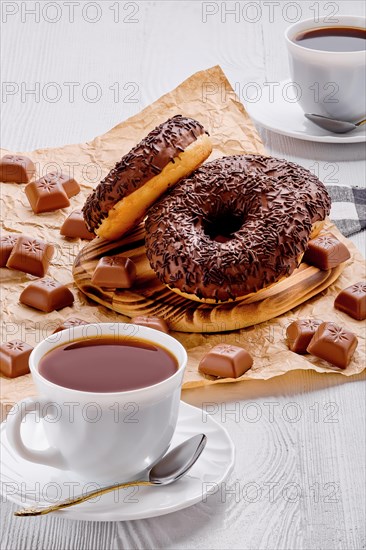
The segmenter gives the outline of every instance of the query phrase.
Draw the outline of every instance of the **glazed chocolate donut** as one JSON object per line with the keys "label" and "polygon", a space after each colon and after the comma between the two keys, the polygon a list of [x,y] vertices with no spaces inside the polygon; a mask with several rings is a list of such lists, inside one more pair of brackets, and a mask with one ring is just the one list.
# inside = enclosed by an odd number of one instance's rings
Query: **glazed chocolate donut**
{"label": "glazed chocolate donut", "polygon": [[83,215],[89,231],[109,240],[114,240],[128,231],[143,218],[148,208],[169,188],[196,169],[211,154],[212,146],[210,140],[202,125],[197,121],[180,115],[176,115],[153,130],[137,145],[126,155],[122,158],[88,198],[83,208]]}
{"label": "glazed chocolate donut", "polygon": [[150,209],[146,221],[146,246],[148,259],[159,279],[173,290],[191,299],[214,302],[234,300],[260,290],[290,275],[300,263],[315,225],[319,225],[330,212],[330,200],[324,185],[312,173],[293,163],[269,157],[251,155],[226,157],[207,163],[179,183],[173,190]]}

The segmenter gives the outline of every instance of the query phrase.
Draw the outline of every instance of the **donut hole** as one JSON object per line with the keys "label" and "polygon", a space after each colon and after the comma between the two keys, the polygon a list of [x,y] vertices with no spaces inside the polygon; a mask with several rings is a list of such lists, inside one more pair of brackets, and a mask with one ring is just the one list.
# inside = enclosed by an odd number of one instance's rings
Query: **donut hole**
{"label": "donut hole", "polygon": [[227,242],[231,240],[235,237],[235,233],[240,230],[244,222],[243,216],[235,215],[231,213],[227,212],[221,214],[213,219],[205,220],[203,222],[203,229],[205,234],[212,240],[218,242],[223,243]]}

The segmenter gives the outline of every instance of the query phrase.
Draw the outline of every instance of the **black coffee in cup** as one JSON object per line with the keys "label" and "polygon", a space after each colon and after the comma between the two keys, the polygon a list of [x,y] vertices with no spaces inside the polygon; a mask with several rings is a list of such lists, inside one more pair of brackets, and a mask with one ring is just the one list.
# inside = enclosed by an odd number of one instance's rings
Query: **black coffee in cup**
{"label": "black coffee in cup", "polygon": [[61,345],[49,351],[41,360],[39,366],[39,371],[42,376],[51,382],[64,387],[76,390],[91,392],[117,392],[133,390],[154,385],[173,375],[178,369],[178,362],[171,352],[159,345],[141,339],[133,338],[125,339],[112,336],[105,336],[97,338],[82,339]]}
{"label": "black coffee in cup", "polygon": [[304,47],[315,50],[334,52],[349,52],[362,51],[366,49],[366,29],[354,27],[337,26],[339,27],[327,27],[315,28],[303,31],[294,38],[294,42]]}

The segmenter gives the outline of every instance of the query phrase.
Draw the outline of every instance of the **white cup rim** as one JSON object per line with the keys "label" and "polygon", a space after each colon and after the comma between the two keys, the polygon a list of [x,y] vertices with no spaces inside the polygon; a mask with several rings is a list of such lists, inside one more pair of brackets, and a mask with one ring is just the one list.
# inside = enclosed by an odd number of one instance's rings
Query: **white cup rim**
{"label": "white cup rim", "polygon": [[[365,56],[365,50],[353,51],[342,51],[340,52],[310,49],[297,43],[293,39],[293,32],[307,24],[309,24],[309,30],[316,29],[323,23],[323,27],[335,27],[344,24],[348,21],[353,21],[357,19],[363,22],[363,26],[366,27],[366,17],[361,15],[338,15],[338,23],[327,21],[328,16],[320,17],[316,23],[313,18],[306,19],[298,21],[287,28],[285,32],[285,37],[286,41],[291,47],[301,51],[305,51],[313,53],[315,55],[320,54],[325,55],[323,54],[334,56]],[[351,27],[356,26],[352,24]]]}
{"label": "white cup rim", "polygon": [[[74,395],[80,394],[81,396],[98,399],[113,398],[124,397],[122,398],[138,397],[152,391],[156,392],[168,385],[175,382],[185,368],[188,360],[187,353],[185,349],[181,343],[170,335],[152,328],[147,327],[130,323],[121,323],[113,322],[111,323],[93,323],[65,329],[49,336],[37,344],[32,351],[29,358],[29,366],[32,376],[51,389],[58,390]],[[48,352],[60,346],[65,343],[81,339],[86,338],[83,333],[87,326],[96,326],[101,327],[101,334],[97,337],[111,335],[111,332],[105,332],[107,328],[111,329],[114,325],[120,325],[125,327],[129,330],[134,329],[139,333],[128,337],[134,337],[154,343],[166,349],[173,354],[178,363],[178,368],[176,372],[167,378],[155,384],[132,390],[113,392],[93,392],[69,388],[52,382],[40,374],[38,367],[41,358]],[[59,340],[56,342],[51,339],[58,335]],[[40,353],[40,358],[36,358]],[[94,335],[89,338],[96,337]]]}

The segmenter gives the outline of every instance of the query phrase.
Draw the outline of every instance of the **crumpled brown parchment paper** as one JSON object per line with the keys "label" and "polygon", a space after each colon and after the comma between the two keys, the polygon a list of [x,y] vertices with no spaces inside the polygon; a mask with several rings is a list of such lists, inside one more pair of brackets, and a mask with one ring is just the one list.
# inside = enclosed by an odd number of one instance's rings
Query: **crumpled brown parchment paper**
{"label": "crumpled brown parchment paper", "polygon": [[[2,235],[11,232],[33,236],[53,243],[57,249],[48,275],[69,286],[76,297],[74,307],[46,314],[31,309],[18,303],[20,292],[34,278],[26,274],[1,268],[1,301],[2,309],[1,342],[19,338],[33,346],[49,335],[66,317],[75,316],[90,322],[128,321],[128,318],[93,303],[80,293],[72,281],[71,268],[78,251],[85,245],[85,241],[66,239],[60,236],[59,230],[64,220],[70,212],[81,207],[90,191],[113,166],[117,160],[159,123],[178,113],[197,118],[210,133],[214,144],[213,159],[227,154],[264,153],[264,147],[247,113],[232,89],[220,67],[216,66],[208,70],[199,72],[135,116],[120,124],[105,134],[87,143],[50,149],[40,149],[27,153],[36,164],[39,177],[52,170],[61,170],[75,177],[81,185],[82,192],[71,200],[71,207],[56,212],[36,215],[32,212],[24,192],[24,184],[1,183],[2,217]],[[189,360],[184,382],[184,389],[234,380],[216,380],[201,376],[196,369],[201,357],[212,346],[224,342],[245,347],[254,357],[254,367],[238,380],[271,378],[296,369],[311,369],[321,372],[341,372],[310,356],[298,356],[287,349],[284,338],[285,328],[293,319],[313,317],[338,322],[358,334],[359,345],[351,365],[342,374],[348,376],[362,372],[365,366],[365,325],[333,309],[334,297],[341,289],[365,277],[364,261],[352,242],[346,241],[354,259],[340,277],[329,289],[298,308],[274,320],[236,332],[206,335],[177,333],[173,334],[184,344],[188,352]],[[11,403],[35,393],[30,374],[16,379],[1,378],[1,403],[7,408]],[[1,156],[10,151],[2,149]]]}

